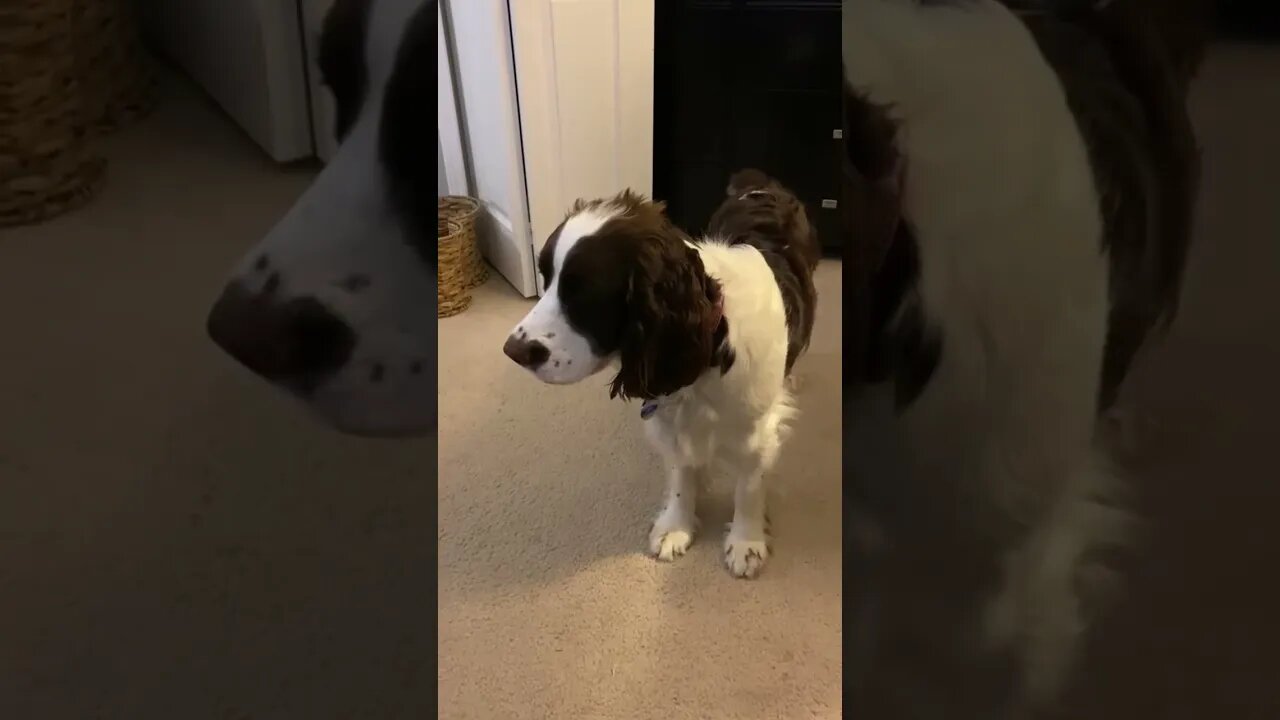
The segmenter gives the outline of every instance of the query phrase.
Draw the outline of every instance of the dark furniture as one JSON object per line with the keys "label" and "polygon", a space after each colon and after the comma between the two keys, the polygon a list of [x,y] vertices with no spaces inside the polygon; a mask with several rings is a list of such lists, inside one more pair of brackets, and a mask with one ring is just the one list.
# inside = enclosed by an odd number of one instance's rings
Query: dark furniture
{"label": "dark furniture", "polygon": [[841,126],[840,2],[836,0],[783,1],[775,0],[661,0],[655,4],[654,196],[667,202],[671,217],[689,232],[699,233],[723,198],[730,173],[744,167],[756,167],[778,178],[805,201],[823,244],[830,254],[840,253],[839,210],[836,204],[842,193],[838,130]]}

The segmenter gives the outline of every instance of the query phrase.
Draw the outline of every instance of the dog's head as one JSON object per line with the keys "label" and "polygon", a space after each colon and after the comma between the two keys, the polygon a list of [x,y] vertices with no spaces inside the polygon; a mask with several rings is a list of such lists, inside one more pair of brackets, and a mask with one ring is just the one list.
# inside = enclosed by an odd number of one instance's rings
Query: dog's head
{"label": "dog's head", "polygon": [[324,23],[318,56],[324,82],[335,100],[339,150],[311,186],[263,240],[244,257],[208,317],[208,331],[215,342],[244,365],[302,399],[332,425],[351,433],[381,435],[434,432],[436,413],[436,248],[432,187],[437,173],[430,133],[434,116],[436,4],[411,0],[336,0]]}
{"label": "dog's head", "polygon": [[545,383],[568,384],[587,379],[617,359],[620,368],[611,385],[611,396],[647,399],[670,393],[693,382],[711,363],[721,322],[719,285],[706,274],[698,252],[689,244],[687,236],[668,221],[661,206],[626,191],[613,199],[577,203],[547,241],[537,261],[547,292],[514,329],[504,345],[505,353]]}

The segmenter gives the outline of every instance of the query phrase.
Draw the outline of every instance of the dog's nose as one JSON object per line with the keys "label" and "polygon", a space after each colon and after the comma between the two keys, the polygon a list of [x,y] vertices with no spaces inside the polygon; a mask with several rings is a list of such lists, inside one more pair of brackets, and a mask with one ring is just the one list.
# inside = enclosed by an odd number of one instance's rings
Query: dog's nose
{"label": "dog's nose", "polygon": [[520,365],[533,371],[546,362],[550,354],[549,350],[539,341],[520,337],[513,333],[504,343],[503,351],[507,356]]}
{"label": "dog's nose", "polygon": [[233,283],[225,289],[208,316],[207,331],[212,340],[240,363],[269,380],[293,383],[304,389],[311,388],[343,366],[351,355],[356,339],[353,329],[313,297],[302,297],[282,301],[268,294],[254,295],[238,283]]}

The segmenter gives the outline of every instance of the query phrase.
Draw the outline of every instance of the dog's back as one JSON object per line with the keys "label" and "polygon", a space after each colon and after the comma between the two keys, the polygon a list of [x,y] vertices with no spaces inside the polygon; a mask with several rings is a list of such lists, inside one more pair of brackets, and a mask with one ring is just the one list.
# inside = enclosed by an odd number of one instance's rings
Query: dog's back
{"label": "dog's back", "polygon": [[803,203],[777,180],[756,169],[743,169],[733,175],[726,190],[727,196],[712,216],[707,229],[708,235],[725,240],[732,245],[750,245],[760,251],[771,268],[782,294],[787,313],[788,339],[787,372],[808,345],[813,328],[816,296],[813,274],[821,257],[821,249],[816,230],[809,220]]}

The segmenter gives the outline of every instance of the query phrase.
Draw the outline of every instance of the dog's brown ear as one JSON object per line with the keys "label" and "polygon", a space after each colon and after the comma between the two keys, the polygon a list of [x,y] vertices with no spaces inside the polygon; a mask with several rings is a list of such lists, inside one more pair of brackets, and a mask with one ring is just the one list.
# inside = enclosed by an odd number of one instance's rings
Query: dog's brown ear
{"label": "dog's brown ear", "polygon": [[693,383],[711,365],[712,339],[704,324],[712,309],[710,283],[697,252],[675,235],[653,233],[642,242],[627,293],[627,316],[619,352],[621,369],[612,381],[610,396],[648,400],[674,392]]}

